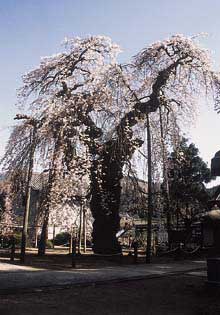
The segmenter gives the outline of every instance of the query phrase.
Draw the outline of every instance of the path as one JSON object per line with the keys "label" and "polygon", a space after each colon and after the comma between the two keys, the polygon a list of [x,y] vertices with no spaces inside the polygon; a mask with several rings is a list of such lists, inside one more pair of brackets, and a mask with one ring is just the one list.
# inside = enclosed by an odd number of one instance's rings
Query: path
{"label": "path", "polygon": [[184,273],[206,277],[206,261],[195,261],[185,261],[169,264],[154,264],[148,265],[142,264],[138,265],[110,267],[91,269],[52,270],[42,269],[6,263],[0,263],[0,293],[8,291],[27,289],[35,289],[43,287],[62,287],[83,284],[98,283],[100,282],[115,281],[159,277],[173,274]]}

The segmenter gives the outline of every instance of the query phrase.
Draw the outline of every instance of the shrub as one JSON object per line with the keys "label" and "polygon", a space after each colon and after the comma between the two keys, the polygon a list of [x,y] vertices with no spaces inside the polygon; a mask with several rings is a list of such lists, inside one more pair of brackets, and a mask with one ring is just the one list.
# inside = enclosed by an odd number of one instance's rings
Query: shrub
{"label": "shrub", "polygon": [[48,249],[52,249],[53,247],[53,242],[51,240],[47,240],[46,243],[46,248]]}
{"label": "shrub", "polygon": [[55,236],[54,243],[56,245],[63,245],[69,243],[70,239],[70,234],[67,232],[64,232],[60,233]]}
{"label": "shrub", "polygon": [[[8,234],[6,237],[6,235],[1,237],[1,245],[3,248],[7,248],[11,246],[11,238]],[[13,236],[15,241],[15,245],[16,247],[20,247],[21,246],[22,234],[21,232],[17,232],[13,233]],[[27,238],[26,242],[26,246],[28,247],[32,246],[31,245],[29,238]]]}
{"label": "shrub", "polygon": [[15,240],[15,244],[16,246],[20,246],[21,245],[22,233],[20,232],[19,234],[18,232],[13,234]]}

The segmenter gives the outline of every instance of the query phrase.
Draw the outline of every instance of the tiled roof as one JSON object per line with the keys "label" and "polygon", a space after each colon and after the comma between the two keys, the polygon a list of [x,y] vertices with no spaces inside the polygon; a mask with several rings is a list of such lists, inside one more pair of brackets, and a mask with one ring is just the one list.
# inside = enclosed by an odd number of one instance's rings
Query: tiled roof
{"label": "tiled roof", "polygon": [[44,173],[35,173],[32,175],[31,184],[32,189],[37,190],[41,190],[45,187],[47,180],[48,175]]}

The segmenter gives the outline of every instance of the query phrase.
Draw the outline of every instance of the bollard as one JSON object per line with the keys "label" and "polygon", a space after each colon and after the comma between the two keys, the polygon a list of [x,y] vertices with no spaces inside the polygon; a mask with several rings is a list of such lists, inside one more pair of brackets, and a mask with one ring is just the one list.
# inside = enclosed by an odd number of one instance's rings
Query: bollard
{"label": "bollard", "polygon": [[208,258],[207,261],[207,272],[208,284],[220,285],[220,258]]}
{"label": "bollard", "polygon": [[138,242],[136,241],[133,242],[134,254],[134,259],[133,263],[136,264],[137,264],[138,260]]}
{"label": "bollard", "polygon": [[73,238],[72,243],[72,251],[71,256],[72,268],[76,268],[76,238]]}
{"label": "bollard", "polygon": [[176,249],[175,253],[174,260],[181,260],[181,256],[182,252],[181,250],[182,246],[180,242],[178,245],[177,251]]}
{"label": "bollard", "polygon": [[13,235],[11,238],[11,250],[10,257],[10,261],[14,261],[15,255],[15,239]]}

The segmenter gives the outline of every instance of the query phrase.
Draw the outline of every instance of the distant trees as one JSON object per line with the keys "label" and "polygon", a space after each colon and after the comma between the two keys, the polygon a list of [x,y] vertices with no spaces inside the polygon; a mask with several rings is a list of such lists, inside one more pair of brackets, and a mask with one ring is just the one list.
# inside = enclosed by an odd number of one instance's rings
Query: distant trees
{"label": "distant trees", "polygon": [[[121,182],[125,166],[129,164],[134,152],[144,144],[144,135],[148,119],[152,137],[158,133],[160,121],[168,121],[162,135],[163,140],[157,148],[152,150],[153,160],[166,162],[166,153],[165,146],[172,146],[174,142],[173,131],[178,130],[179,118],[192,115],[194,111],[194,97],[204,91],[213,95],[215,104],[219,104],[219,91],[220,81],[218,75],[213,71],[206,51],[200,48],[192,38],[177,35],[168,39],[151,45],[140,52],[127,64],[118,64],[116,58],[121,49],[106,36],[93,36],[82,39],[78,38],[66,40],[64,52],[43,59],[37,68],[23,76],[23,85],[19,94],[20,105],[24,111],[28,110],[32,118],[37,122],[35,155],[41,163],[41,167],[49,170],[46,197],[42,204],[44,216],[43,239],[51,207],[61,205],[67,201],[73,204],[79,191],[90,200],[90,206],[94,220],[93,227],[93,248],[96,253],[107,254],[117,253],[121,250],[116,235],[119,228],[119,210],[121,191]],[[15,128],[10,139],[4,161],[7,170],[14,174],[27,167],[28,155],[30,148],[30,125],[24,122]],[[160,119],[156,115],[161,111]]]}
{"label": "distant trees", "polygon": [[169,177],[169,192],[173,217],[175,217],[178,225],[178,220],[189,219],[193,219],[196,214],[203,212],[207,209],[207,203],[209,199],[209,196],[205,187],[204,183],[208,183],[211,179],[211,172],[206,163],[199,156],[199,151],[193,143],[188,143],[188,139],[182,138],[182,139],[178,147],[170,154],[168,171]]}

